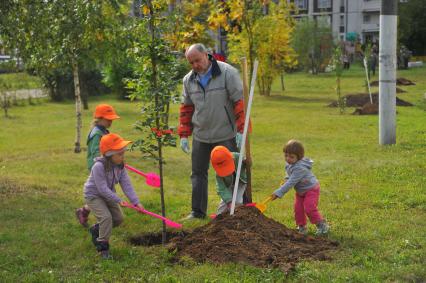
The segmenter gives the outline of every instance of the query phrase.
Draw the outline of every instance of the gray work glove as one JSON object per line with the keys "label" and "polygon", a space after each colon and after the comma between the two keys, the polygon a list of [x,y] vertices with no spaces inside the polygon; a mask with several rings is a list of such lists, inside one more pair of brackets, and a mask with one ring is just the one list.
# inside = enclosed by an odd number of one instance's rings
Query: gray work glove
{"label": "gray work glove", "polygon": [[183,151],[188,154],[189,154],[190,150],[188,138],[181,138],[180,141],[180,146]]}

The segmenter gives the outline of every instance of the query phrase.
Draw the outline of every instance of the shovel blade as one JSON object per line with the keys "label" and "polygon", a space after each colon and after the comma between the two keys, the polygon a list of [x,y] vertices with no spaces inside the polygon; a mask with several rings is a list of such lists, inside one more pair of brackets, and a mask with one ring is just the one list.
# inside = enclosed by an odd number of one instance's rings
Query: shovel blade
{"label": "shovel blade", "polygon": [[257,203],[255,206],[259,211],[263,213],[267,208],[266,204],[261,203]]}
{"label": "shovel blade", "polygon": [[147,173],[146,176],[146,184],[153,187],[160,187],[161,183],[160,178],[157,174],[153,173]]}

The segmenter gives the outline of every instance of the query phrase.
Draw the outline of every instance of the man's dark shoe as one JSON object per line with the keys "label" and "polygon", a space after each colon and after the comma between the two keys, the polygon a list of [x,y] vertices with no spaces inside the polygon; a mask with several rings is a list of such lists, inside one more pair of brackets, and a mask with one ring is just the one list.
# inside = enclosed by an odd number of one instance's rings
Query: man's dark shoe
{"label": "man's dark shoe", "polygon": [[81,225],[87,228],[89,226],[88,221],[88,217],[90,213],[90,210],[88,210],[83,207],[82,208],[78,208],[75,212],[76,217],[77,219]]}

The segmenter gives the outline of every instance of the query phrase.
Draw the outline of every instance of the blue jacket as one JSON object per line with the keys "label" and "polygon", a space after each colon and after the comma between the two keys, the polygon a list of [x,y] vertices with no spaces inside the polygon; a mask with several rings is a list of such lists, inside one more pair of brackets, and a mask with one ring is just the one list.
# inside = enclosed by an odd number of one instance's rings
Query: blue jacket
{"label": "blue jacket", "polygon": [[286,178],[286,182],[278,189],[273,193],[277,196],[281,198],[293,187],[295,188],[296,192],[302,194],[311,189],[315,187],[318,183],[318,181],[311,171],[313,162],[310,158],[304,158],[292,164],[286,164],[285,169],[287,174]]}

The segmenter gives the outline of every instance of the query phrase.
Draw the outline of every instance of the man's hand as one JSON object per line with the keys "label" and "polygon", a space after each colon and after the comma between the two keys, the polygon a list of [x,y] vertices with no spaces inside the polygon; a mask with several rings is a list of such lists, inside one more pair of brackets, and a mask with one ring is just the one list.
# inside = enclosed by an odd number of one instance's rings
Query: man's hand
{"label": "man's hand", "polygon": [[180,141],[180,146],[183,151],[188,154],[190,151],[189,142],[187,138],[181,138]]}
{"label": "man's hand", "polygon": [[269,197],[271,197],[271,201],[272,201],[278,198],[278,196],[274,194],[273,194]]}

